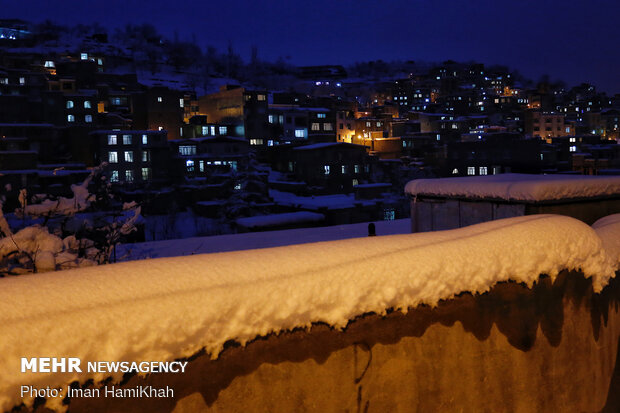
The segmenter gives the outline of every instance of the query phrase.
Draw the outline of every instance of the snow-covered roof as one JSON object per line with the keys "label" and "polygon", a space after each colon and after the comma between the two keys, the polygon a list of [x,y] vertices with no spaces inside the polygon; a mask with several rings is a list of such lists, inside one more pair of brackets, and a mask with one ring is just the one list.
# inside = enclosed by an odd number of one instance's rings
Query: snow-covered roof
{"label": "snow-covered roof", "polygon": [[[236,340],[243,345],[259,336],[322,322],[337,328],[344,328],[352,318],[370,312],[385,314],[388,309],[403,310],[422,304],[433,306],[462,292],[483,293],[499,282],[511,280],[532,286],[542,273],[554,280],[561,269],[578,269],[592,279],[594,291],[599,292],[615,274],[618,243],[609,242],[620,238],[620,219],[603,223],[596,231],[582,222],[565,216],[532,215],[489,222],[449,231],[364,238],[255,250],[147,260],[0,279],[0,333],[4,340],[0,355],[0,409],[4,411],[19,403],[20,386],[26,383],[35,387],[60,386],[76,380],[84,383],[89,375],[74,373],[20,373],[20,357],[71,356],[86,361],[119,361],[170,360],[191,356],[202,349],[215,358],[227,340]],[[107,378],[107,373],[91,373],[95,382]],[[60,407],[61,397],[51,401]]]}
{"label": "snow-covered roof", "polygon": [[89,132],[89,134],[118,134],[116,135],[129,134],[133,135],[142,134],[160,134],[164,132],[159,130],[134,130],[124,129],[120,130],[106,129],[98,129],[93,131]]}
{"label": "snow-covered roof", "polygon": [[504,174],[483,176],[428,179],[419,179],[411,181],[405,186],[405,192],[410,195],[418,195],[461,198],[477,198],[533,202],[598,197],[620,196],[620,177],[615,176],[551,175]]}
{"label": "snow-covered roof", "polygon": [[0,127],[42,127],[51,128],[56,126],[50,123],[0,123]]}
{"label": "snow-covered roof", "polygon": [[367,184],[359,184],[354,186],[354,187],[359,189],[374,188],[387,188],[392,186],[392,184],[390,183],[371,183]]}
{"label": "snow-covered roof", "polygon": [[311,150],[337,146],[355,147],[364,148],[364,146],[362,145],[353,144],[344,142],[326,142],[322,143],[318,143],[309,145],[301,146],[293,149],[297,151],[302,150]]}

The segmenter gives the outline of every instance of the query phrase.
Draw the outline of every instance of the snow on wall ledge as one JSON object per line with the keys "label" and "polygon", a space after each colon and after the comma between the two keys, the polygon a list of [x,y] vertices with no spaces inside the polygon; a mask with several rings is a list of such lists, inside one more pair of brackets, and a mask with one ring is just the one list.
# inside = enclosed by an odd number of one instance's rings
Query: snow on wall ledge
{"label": "snow on wall ledge", "polygon": [[[450,231],[362,238],[274,248],[139,261],[59,272],[0,279],[0,333],[4,340],[0,356],[0,409],[7,410],[19,402],[19,386],[26,383],[36,386],[59,386],[77,380],[85,381],[85,375],[20,373],[20,357],[78,357],[85,361],[116,361],[169,360],[192,355],[203,348],[215,358],[225,342],[232,339],[244,343],[259,336],[321,321],[340,329],[356,316],[369,312],[383,313],[390,308],[405,310],[423,303],[434,305],[463,291],[486,292],[499,281],[512,280],[530,285],[543,273],[554,278],[561,269],[577,269],[592,278],[595,291],[600,291],[614,274],[619,254],[620,217],[611,218],[598,227],[606,232],[602,238],[589,226],[567,216],[533,215],[496,221]],[[100,375],[92,377],[97,381],[106,378]]]}
{"label": "snow on wall ledge", "polygon": [[620,196],[620,176],[582,176],[560,175],[501,174],[497,175],[428,179],[419,179],[411,181],[405,186],[405,193],[412,195],[421,195],[447,197],[472,198],[482,198],[534,202],[593,197]]}

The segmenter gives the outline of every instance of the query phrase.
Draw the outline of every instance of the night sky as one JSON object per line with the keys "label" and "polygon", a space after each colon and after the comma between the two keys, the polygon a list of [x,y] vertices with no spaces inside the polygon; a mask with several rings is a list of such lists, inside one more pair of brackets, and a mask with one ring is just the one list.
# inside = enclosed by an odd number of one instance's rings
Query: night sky
{"label": "night sky", "polygon": [[36,21],[50,19],[61,24],[98,23],[109,28],[121,27],[128,23],[153,23],[164,36],[172,38],[176,32],[180,40],[190,40],[194,34],[200,46],[212,45],[223,51],[231,41],[234,48],[245,60],[249,60],[251,45],[257,45],[260,58],[274,60],[281,56],[289,57],[292,64],[344,64],[373,59],[394,60],[442,61],[447,59],[504,64],[535,80],[548,73],[552,80],[562,79],[570,85],[588,81],[607,93],[620,93],[620,35],[618,19],[620,4],[617,0],[575,0],[561,1],[539,0],[465,0],[457,1],[413,0],[318,0],[308,1],[276,0],[270,1],[248,0],[204,1],[170,0],[30,0],[3,2],[2,16]]}

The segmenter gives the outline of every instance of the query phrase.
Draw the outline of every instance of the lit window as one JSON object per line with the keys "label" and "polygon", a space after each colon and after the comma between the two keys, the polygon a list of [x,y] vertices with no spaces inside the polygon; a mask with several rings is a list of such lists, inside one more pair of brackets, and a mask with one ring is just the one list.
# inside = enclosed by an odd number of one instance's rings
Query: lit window
{"label": "lit window", "polygon": [[88,60],[88,53],[81,53],[81,60]]}
{"label": "lit window", "polygon": [[92,123],[92,115],[85,115],[85,122],[88,123]]}
{"label": "lit window", "polygon": [[117,170],[113,170],[112,172],[111,170],[110,182],[118,182],[119,180],[119,172]]}
{"label": "lit window", "polygon": [[210,132],[212,133],[209,133],[213,136],[215,136],[216,132],[215,134],[215,126],[211,126],[210,128]]}
{"label": "lit window", "polygon": [[74,107],[74,102],[72,100],[68,100],[66,103],[66,108],[69,109],[70,109]]}
{"label": "lit window", "polygon": [[200,160],[199,163],[199,170],[200,172],[204,172],[204,160]]}
{"label": "lit window", "polygon": [[196,153],[196,146],[194,145],[183,145],[179,146],[179,153],[182,155],[195,155]]}
{"label": "lit window", "polygon": [[324,123],[323,126],[325,131],[329,131],[333,130],[332,124],[330,123]]}
{"label": "lit window", "polygon": [[9,83],[9,82],[8,78],[2,78],[1,80],[0,78],[0,83],[3,84],[8,85]]}
{"label": "lit window", "polygon": [[97,61],[98,65],[101,65],[99,66],[103,65],[103,61],[102,58],[98,58]]}
{"label": "lit window", "polygon": [[384,209],[384,220],[395,220],[395,212],[394,208],[388,208]]}
{"label": "lit window", "polygon": [[382,123],[380,122],[376,122],[376,126],[379,127],[383,126],[382,125]]}
{"label": "lit window", "polygon": [[358,184],[358,179],[352,179],[352,186],[357,186]]}
{"label": "lit window", "polygon": [[341,172],[342,174],[346,174],[347,172],[347,167],[346,165],[342,165],[341,168]]}
{"label": "lit window", "polygon": [[90,109],[91,107],[91,102],[87,100],[85,101],[84,102],[84,108],[86,109]]}
{"label": "lit window", "polygon": [[324,165],[324,174],[326,175],[330,174],[330,166],[328,165]]}
{"label": "lit window", "polygon": [[163,102],[163,98],[160,96],[157,97],[157,102]]}
{"label": "lit window", "polygon": [[149,162],[150,160],[150,152],[147,150],[143,151],[142,152],[141,158],[142,162]]}
{"label": "lit window", "polygon": [[129,162],[130,163],[134,161],[133,152],[134,151],[125,151],[124,154],[124,158],[125,162]]}
{"label": "lit window", "polygon": [[202,126],[202,134],[203,136],[207,136],[209,131],[209,130],[208,126]]}
{"label": "lit window", "polygon": [[456,174],[454,175],[458,174],[458,169],[456,168],[454,168],[452,172],[452,174]]}
{"label": "lit window", "polygon": [[75,119],[74,115],[68,115],[67,117],[67,121],[70,122],[74,122],[75,120]]}
{"label": "lit window", "polygon": [[360,174],[360,165],[356,165],[358,164],[354,165],[354,173],[358,174],[359,172]]}
{"label": "lit window", "polygon": [[298,138],[304,138],[305,136],[305,130],[303,129],[296,129],[295,132],[295,137]]}
{"label": "lit window", "polygon": [[145,134],[143,134],[142,137],[142,144],[144,145],[148,144],[148,136]]}
{"label": "lit window", "polygon": [[185,99],[181,98],[179,100],[180,107],[183,108],[184,106],[184,100]]}
{"label": "lit window", "polygon": [[186,163],[186,168],[187,172],[194,172],[194,161],[192,160],[187,160]]}
{"label": "lit window", "polygon": [[221,126],[217,129],[219,129],[219,134],[222,135],[226,135],[227,133],[227,127],[225,126]]}
{"label": "lit window", "polygon": [[126,145],[131,145],[132,143],[132,135],[126,134],[124,134],[123,137],[123,144]]}
{"label": "lit window", "polygon": [[108,155],[108,162],[111,163],[118,163],[118,159],[117,152],[111,151]]}
{"label": "lit window", "polygon": [[570,137],[569,140],[569,142],[573,143],[576,142],[576,138],[574,137]]}
{"label": "lit window", "polygon": [[268,122],[271,124],[275,123],[274,122],[274,115],[268,115]]}
{"label": "lit window", "polygon": [[437,134],[436,136],[436,140],[439,141],[440,141],[441,137],[440,139],[440,134]]}
{"label": "lit window", "polygon": [[108,135],[108,145],[116,145],[117,143],[117,135]]}
{"label": "lit window", "polygon": [[19,79],[19,83],[20,85],[24,85],[25,83],[25,77],[20,77]]}
{"label": "lit window", "polygon": [[318,115],[317,113],[317,118],[326,118],[326,114],[324,113],[319,113]]}
{"label": "lit window", "polygon": [[260,101],[265,101],[266,97],[264,94],[258,94],[257,96],[257,100]]}
{"label": "lit window", "polygon": [[241,183],[237,183],[236,185],[235,183],[234,189],[237,190],[241,190]]}
{"label": "lit window", "polygon": [[318,123],[312,123],[311,126],[311,130],[316,131],[320,130],[320,124]]}
{"label": "lit window", "polygon": [[576,152],[576,146],[570,146],[569,149],[570,152]]}
{"label": "lit window", "polygon": [[480,167],[479,170],[479,174],[482,175],[486,175],[488,174],[487,167]]}
{"label": "lit window", "polygon": [[468,167],[467,170],[467,174],[470,175],[475,175],[475,167]]}
{"label": "lit window", "polygon": [[143,168],[141,168],[142,181],[143,180],[149,180],[151,176],[151,168],[145,167]]}
{"label": "lit window", "polygon": [[250,139],[250,145],[263,145],[263,139]]}
{"label": "lit window", "polygon": [[45,61],[44,66],[44,67],[51,68],[55,67],[55,63],[52,61]]}
{"label": "lit window", "polygon": [[163,126],[159,126],[158,129],[158,131],[160,131],[164,130]]}
{"label": "lit window", "polygon": [[133,170],[126,170],[125,173],[125,178],[126,182],[133,182],[134,178],[134,175]]}
{"label": "lit window", "polygon": [[268,146],[272,146],[274,145],[274,141],[272,140],[268,140],[267,145]]}

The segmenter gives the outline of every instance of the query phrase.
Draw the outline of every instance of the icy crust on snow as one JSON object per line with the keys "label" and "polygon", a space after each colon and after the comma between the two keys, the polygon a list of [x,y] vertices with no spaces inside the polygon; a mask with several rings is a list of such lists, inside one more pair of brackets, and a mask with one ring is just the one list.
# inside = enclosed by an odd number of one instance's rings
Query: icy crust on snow
{"label": "icy crust on snow", "polygon": [[[84,383],[92,374],[54,374],[20,373],[20,357],[78,357],[83,361],[119,361],[168,360],[189,356],[204,348],[213,357],[217,357],[225,342],[232,339],[244,344],[258,336],[322,322],[341,329],[358,315],[370,312],[383,313],[390,308],[406,310],[423,303],[433,306],[464,291],[483,293],[500,281],[512,280],[532,285],[542,273],[554,278],[563,269],[578,269],[593,280],[594,289],[599,292],[615,274],[616,264],[608,255],[603,241],[591,227],[573,218],[551,215],[532,215],[495,221],[449,231],[361,238],[273,248],[156,259],[0,279],[0,333],[4,341],[0,359],[0,410],[10,409],[18,400],[19,386],[25,383],[35,386],[58,386],[77,380]],[[620,236],[620,227],[610,226],[603,239]],[[105,374],[94,374],[95,381],[104,379]]]}
{"label": "icy crust on snow", "polygon": [[584,176],[550,175],[506,174],[497,175],[428,179],[419,179],[411,181],[405,186],[405,193],[412,195],[421,195],[447,197],[474,198],[486,198],[533,202],[540,201],[620,195],[620,176]]}

